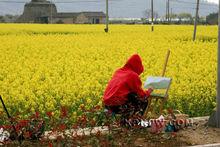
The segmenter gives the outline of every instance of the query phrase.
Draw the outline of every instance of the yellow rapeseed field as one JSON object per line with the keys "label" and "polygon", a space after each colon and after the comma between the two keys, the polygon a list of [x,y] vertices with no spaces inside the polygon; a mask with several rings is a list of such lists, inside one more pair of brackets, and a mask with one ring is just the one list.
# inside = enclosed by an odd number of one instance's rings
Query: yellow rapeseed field
{"label": "yellow rapeseed field", "polygon": [[[104,25],[50,25],[28,24],[0,24],[0,92],[11,114],[20,113],[25,116],[27,112],[32,112],[39,111],[43,114],[51,110],[55,115],[59,115],[59,106],[67,106],[75,113],[71,114],[75,117],[80,114],[80,105],[89,108],[97,104],[102,105],[101,101],[104,89],[114,70],[124,64],[130,55],[137,53],[141,55],[145,68],[145,72],[141,76],[143,81],[150,75],[160,76],[161,74],[167,49],[171,49],[171,54],[167,69],[166,76],[173,78],[173,82],[171,87],[169,100],[166,106],[181,110],[193,116],[209,114],[215,106],[216,87],[217,39],[217,26],[198,26],[198,37],[196,42],[192,41],[193,26],[155,26],[155,32],[150,32],[150,26],[142,25],[114,25],[110,26],[110,34],[103,33]],[[0,105],[0,111],[3,112],[3,108]]]}

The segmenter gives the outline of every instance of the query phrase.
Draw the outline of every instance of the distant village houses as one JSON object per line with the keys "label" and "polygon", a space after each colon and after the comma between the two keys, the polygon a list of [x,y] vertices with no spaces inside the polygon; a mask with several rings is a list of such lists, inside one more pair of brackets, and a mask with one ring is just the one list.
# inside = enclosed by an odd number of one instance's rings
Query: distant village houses
{"label": "distant village houses", "polygon": [[65,13],[57,12],[57,9],[55,4],[50,2],[51,1],[43,0],[33,0],[30,2],[25,4],[23,14],[18,18],[16,22],[21,23],[52,23],[71,24],[101,24],[105,23],[106,17],[105,13],[101,12],[81,12]]}

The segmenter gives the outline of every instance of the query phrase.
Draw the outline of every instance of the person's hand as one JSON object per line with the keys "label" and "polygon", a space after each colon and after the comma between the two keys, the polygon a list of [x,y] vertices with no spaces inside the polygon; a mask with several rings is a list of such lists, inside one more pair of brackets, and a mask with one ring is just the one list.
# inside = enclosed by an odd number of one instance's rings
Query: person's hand
{"label": "person's hand", "polygon": [[149,93],[152,93],[154,89],[155,88],[151,87],[148,89]]}

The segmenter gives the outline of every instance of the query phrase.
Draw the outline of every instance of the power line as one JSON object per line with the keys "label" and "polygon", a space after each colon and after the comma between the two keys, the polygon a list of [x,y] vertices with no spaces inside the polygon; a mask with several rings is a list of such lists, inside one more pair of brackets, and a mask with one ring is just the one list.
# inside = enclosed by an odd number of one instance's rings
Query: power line
{"label": "power line", "polygon": [[[179,0],[169,0],[176,3],[180,3],[194,5],[196,6],[198,4],[194,2],[190,2]],[[199,5],[202,6],[202,5],[205,6],[211,6],[217,10],[218,10],[218,6],[216,5],[211,4],[207,3],[201,3],[200,1]],[[189,9],[197,9],[194,7],[182,7],[182,6],[177,9],[184,9],[182,8]],[[205,10],[208,8],[204,8],[200,7],[200,9]],[[173,8],[176,9],[178,8]]]}
{"label": "power line", "polygon": [[[178,7],[180,8],[171,7],[176,10],[183,9],[196,9],[196,7]],[[205,8],[202,8],[200,7],[201,10],[206,10],[209,11]],[[217,8],[214,9],[219,10]]]}
{"label": "power line", "polygon": [[[190,2],[178,0],[170,0],[170,1],[178,3],[191,4],[197,5],[196,4],[198,3],[192,2]],[[217,3],[216,5],[214,4],[205,3],[200,3],[200,5],[213,6],[218,7]]]}

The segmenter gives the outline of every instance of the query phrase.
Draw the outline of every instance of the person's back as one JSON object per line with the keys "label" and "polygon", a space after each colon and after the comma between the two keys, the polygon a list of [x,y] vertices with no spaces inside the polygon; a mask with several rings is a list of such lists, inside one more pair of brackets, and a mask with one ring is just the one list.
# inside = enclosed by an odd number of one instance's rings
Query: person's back
{"label": "person's back", "polygon": [[142,88],[142,83],[139,77],[139,76],[143,71],[144,70],[140,56],[136,54],[134,54],[134,55],[130,57],[124,66],[116,71],[113,76],[111,80],[110,80],[106,89],[104,93],[103,101],[106,107],[111,108],[119,107],[126,104],[130,102],[130,98],[129,95],[134,94],[137,96],[133,99],[137,99],[137,101],[142,100],[144,103],[145,99],[145,98],[149,96],[152,90],[148,91],[144,91]]}
{"label": "person's back", "polygon": [[104,103],[107,105],[120,105],[124,104],[127,100],[126,96],[130,93],[131,90],[129,86],[127,86],[131,84],[129,83],[132,78],[131,77],[135,76],[133,72],[132,74],[133,71],[121,69],[118,69],[115,73],[111,80],[110,81],[108,85],[104,94]]}

